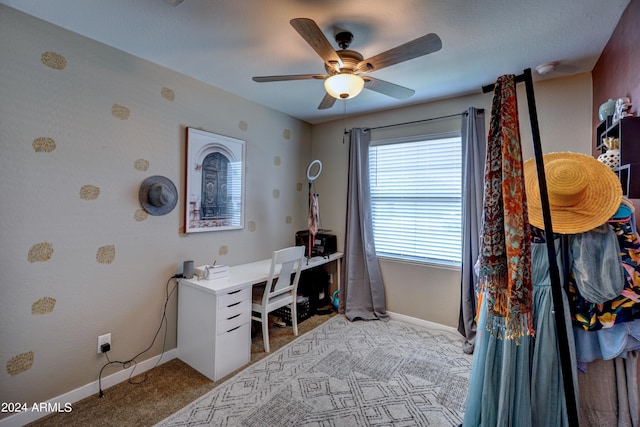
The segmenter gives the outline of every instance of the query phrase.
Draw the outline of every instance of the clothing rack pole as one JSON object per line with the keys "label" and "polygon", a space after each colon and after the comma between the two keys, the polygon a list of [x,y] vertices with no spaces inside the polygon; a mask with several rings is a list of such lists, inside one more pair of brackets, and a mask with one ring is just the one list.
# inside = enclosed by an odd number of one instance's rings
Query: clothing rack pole
{"label": "clothing rack pole", "polygon": [[[548,196],[539,129],[531,69],[526,69],[522,75],[516,76],[516,83],[521,82],[525,83],[535,159],[545,231],[547,249],[549,260],[549,269],[557,337],[563,382],[566,407],[569,426],[578,427],[578,417],[571,362],[571,358],[562,295],[562,288],[556,255]],[[483,92],[486,93],[493,90],[495,86],[493,85],[483,86]]]}
{"label": "clothing rack pole", "polygon": [[[425,119],[418,120],[393,124],[374,127],[368,128],[368,130],[376,130],[386,128],[401,126],[420,123],[443,119],[457,117],[467,113],[465,112],[462,113],[454,114]],[[345,129],[344,133],[347,134],[351,131]],[[478,111],[482,112],[485,109],[479,109]]]}

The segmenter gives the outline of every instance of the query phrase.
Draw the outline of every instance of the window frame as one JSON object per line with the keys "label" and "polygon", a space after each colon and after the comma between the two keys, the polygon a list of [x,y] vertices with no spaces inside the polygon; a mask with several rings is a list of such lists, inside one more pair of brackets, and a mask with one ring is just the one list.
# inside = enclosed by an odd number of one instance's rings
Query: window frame
{"label": "window frame", "polygon": [[[371,150],[379,146],[446,139],[453,138],[457,138],[459,142],[460,163],[460,178],[459,182],[460,194],[460,208],[462,208],[462,155],[461,151],[462,137],[460,131],[448,131],[446,132],[438,132],[423,134],[381,139],[372,139],[370,142],[370,149],[368,161],[369,171],[369,180],[370,191],[373,186],[371,180]],[[380,253],[376,244],[376,255],[378,259],[407,264],[455,270],[460,270],[462,262],[462,212],[460,209],[460,240],[459,245],[460,255],[459,260],[440,260],[429,258],[420,258],[407,255],[399,255],[395,256],[387,253]],[[371,203],[373,206],[373,196],[371,192]],[[372,221],[373,219],[373,208],[372,210]]]}

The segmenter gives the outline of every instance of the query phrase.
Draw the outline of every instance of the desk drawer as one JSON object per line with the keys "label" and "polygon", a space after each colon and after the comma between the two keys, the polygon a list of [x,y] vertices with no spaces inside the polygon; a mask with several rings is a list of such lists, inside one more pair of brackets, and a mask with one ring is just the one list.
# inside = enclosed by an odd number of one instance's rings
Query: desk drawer
{"label": "desk drawer", "polygon": [[250,310],[250,301],[246,300],[233,305],[229,307],[220,308],[217,317],[217,333],[218,335],[226,333],[233,330],[239,326],[243,325],[250,322],[251,311]]}
{"label": "desk drawer", "polygon": [[230,306],[244,300],[249,301],[251,300],[251,287],[249,287],[223,294],[219,295],[218,300],[218,308],[222,308]]}
{"label": "desk drawer", "polygon": [[215,371],[214,380],[218,380],[246,364],[249,363],[251,350],[250,324],[247,323],[227,333],[220,334],[217,338],[215,360]]}

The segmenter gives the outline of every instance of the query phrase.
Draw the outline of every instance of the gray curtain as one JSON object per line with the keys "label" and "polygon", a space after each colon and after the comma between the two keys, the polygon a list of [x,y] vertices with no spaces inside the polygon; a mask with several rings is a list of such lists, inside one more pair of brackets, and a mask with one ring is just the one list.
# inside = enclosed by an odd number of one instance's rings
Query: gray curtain
{"label": "gray curtain", "polygon": [[370,139],[370,133],[367,129],[353,128],[350,133],[350,146],[348,180],[347,211],[345,238],[345,255],[344,260],[345,284],[340,297],[340,311],[351,321],[358,319],[369,320],[379,319],[387,321],[389,317],[386,311],[384,287],[375,250],[370,201],[369,168],[368,160]]}
{"label": "gray curtain", "polygon": [[473,353],[476,334],[476,323],[477,295],[476,290],[477,278],[474,267],[479,255],[480,239],[482,220],[484,180],[484,169],[486,153],[486,143],[484,111],[471,107],[462,116],[461,136],[462,148],[462,259],[461,282],[461,300],[458,330],[465,338],[463,345],[463,351],[468,354]]}

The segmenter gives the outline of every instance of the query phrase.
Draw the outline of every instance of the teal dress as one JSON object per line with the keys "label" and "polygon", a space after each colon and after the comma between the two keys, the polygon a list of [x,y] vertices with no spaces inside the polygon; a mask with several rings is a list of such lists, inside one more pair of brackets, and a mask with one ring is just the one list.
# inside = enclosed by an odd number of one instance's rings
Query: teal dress
{"label": "teal dress", "polygon": [[530,358],[532,352],[533,340],[532,336],[523,336],[517,346],[515,340],[506,340],[498,338],[487,330],[487,300],[483,298],[479,314],[472,370],[463,423],[464,427],[482,426],[487,427],[512,426],[525,427],[531,427]]}
{"label": "teal dress", "polygon": [[[535,337],[528,336],[522,337],[516,346],[516,341],[499,339],[486,330],[487,310],[485,299],[481,304],[471,377],[464,418],[463,427],[483,426],[488,427],[509,426],[528,427],[567,426],[568,422],[559,354],[557,350],[556,329],[549,273],[547,248],[542,233],[535,229],[532,246],[532,271]],[[574,390],[577,390],[575,351],[567,298],[562,292],[574,382]],[[556,252],[559,253],[559,244],[556,242]]]}
{"label": "teal dress", "polygon": [[[568,421],[560,357],[557,344],[557,333],[549,271],[548,255],[545,241],[543,237],[534,235],[532,247],[532,266],[534,310],[534,322],[536,330],[531,360],[531,376],[532,426],[568,426]],[[573,386],[576,396],[576,408],[578,391],[576,353],[568,299],[564,291],[562,291],[563,308],[570,355]],[[559,241],[555,241],[556,254],[559,254]],[[560,256],[557,255],[558,265],[561,266]]]}

